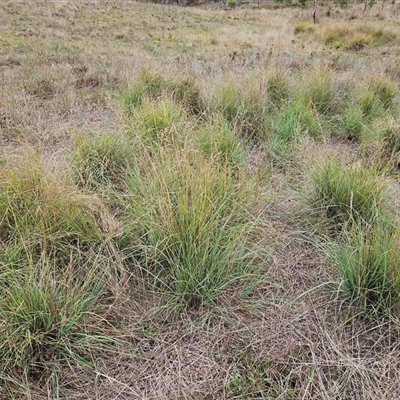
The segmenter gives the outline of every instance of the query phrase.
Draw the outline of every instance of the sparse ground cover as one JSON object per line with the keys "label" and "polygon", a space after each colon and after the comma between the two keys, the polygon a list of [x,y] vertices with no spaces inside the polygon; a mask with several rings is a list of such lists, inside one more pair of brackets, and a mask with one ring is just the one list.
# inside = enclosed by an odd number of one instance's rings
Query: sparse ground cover
{"label": "sparse ground cover", "polygon": [[27,2],[2,1],[0,9],[0,399],[395,399],[400,397],[400,271],[399,234],[400,98],[400,35],[398,5],[320,3],[317,24],[312,24],[310,4],[267,3],[223,6],[179,7],[130,1]]}

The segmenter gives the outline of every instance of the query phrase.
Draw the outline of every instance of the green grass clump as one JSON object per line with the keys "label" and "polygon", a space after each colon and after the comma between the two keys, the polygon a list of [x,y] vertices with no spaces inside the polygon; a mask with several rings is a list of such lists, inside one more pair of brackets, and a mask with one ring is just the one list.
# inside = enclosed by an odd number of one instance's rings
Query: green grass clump
{"label": "green grass clump", "polygon": [[190,77],[173,82],[171,86],[172,98],[186,110],[189,114],[197,116],[202,116],[205,112],[205,105],[200,88],[194,79],[195,78]]}
{"label": "green grass clump", "polygon": [[385,168],[391,172],[398,173],[400,168],[400,127],[396,124],[385,129],[384,129],[380,139],[380,143],[379,156],[381,163],[387,167]]}
{"label": "green grass clump", "polygon": [[127,234],[131,237],[132,249],[142,261],[142,267],[148,275],[153,277],[155,286],[160,286],[170,295],[170,300],[175,306],[186,309],[207,304],[213,304],[228,290],[245,285],[253,276],[256,253],[252,241],[254,226],[251,210],[254,195],[249,181],[237,181],[228,168],[209,163],[199,155],[184,153],[176,155],[161,151],[146,169],[136,170],[128,179],[127,220]]}
{"label": "green grass clump", "polygon": [[362,111],[363,117],[368,120],[370,120],[377,117],[383,113],[383,109],[378,97],[371,91],[367,91],[364,95],[362,95],[358,102],[360,107]]}
{"label": "green grass clump", "polygon": [[370,90],[376,98],[377,100],[382,106],[384,110],[388,110],[393,104],[396,95],[398,91],[397,83],[387,78],[388,77],[381,76],[373,80],[370,85]]}
{"label": "green grass clump", "polygon": [[381,215],[383,208],[383,195],[386,185],[385,181],[378,174],[374,169],[368,168],[361,164],[346,165],[345,163],[333,158],[327,158],[315,166],[311,174],[311,178],[315,191],[316,201],[315,205],[326,212],[327,217],[340,226],[351,224],[360,221],[367,221],[371,222]]}
{"label": "green grass clump", "polygon": [[345,242],[339,245],[334,252],[333,260],[339,271],[342,279],[341,289],[352,304],[359,306],[364,314],[373,315],[379,312],[387,312],[394,308],[399,303],[400,295],[400,261],[399,232],[390,225],[381,222],[372,226],[364,223],[359,223],[345,235]]}
{"label": "green grass clump", "polygon": [[169,98],[182,106],[189,113],[193,115],[200,115],[204,113],[205,106],[202,97],[201,91],[193,77],[185,78],[173,78],[149,71],[146,71],[141,73],[128,91],[123,94],[122,99],[122,103],[126,113],[131,114],[135,108],[141,106],[146,99],[156,102],[162,98]]}
{"label": "green grass clump", "polygon": [[0,237],[5,243],[22,242],[35,246],[39,245],[51,248],[53,246],[60,247],[73,243],[94,243],[102,238],[102,232],[91,210],[93,205],[97,201],[95,197],[82,195],[68,182],[64,182],[45,165],[40,154],[29,150],[21,164],[17,167],[7,166],[3,169],[0,175],[0,213],[2,217],[0,221]]}
{"label": "green grass clump", "polygon": [[315,30],[315,25],[309,22],[303,21],[301,21],[295,25],[294,32],[295,34],[308,33],[313,33]]}
{"label": "green grass clump", "polygon": [[[92,366],[93,354],[96,349],[105,348],[110,340],[100,334],[101,324],[94,312],[98,309],[97,302],[102,291],[101,278],[102,274],[97,270],[97,276],[92,272],[83,276],[70,268],[62,271],[47,260],[41,260],[38,264],[28,266],[18,274],[8,273],[7,283],[1,278],[2,292],[0,299],[0,381],[3,388],[10,390],[10,393],[29,387],[39,376],[43,386],[53,380],[53,388],[58,386],[58,376],[65,367],[78,370]],[[59,395],[53,393],[55,399]],[[6,274],[3,267],[2,275]]]}
{"label": "green grass clump", "polygon": [[390,44],[398,44],[398,38],[395,32],[389,29],[385,29],[372,24],[356,24],[352,26],[344,25],[341,24],[334,27],[330,27],[326,29],[323,36],[325,44],[338,48],[343,48],[347,50],[360,51],[367,47],[373,46],[375,47]]}
{"label": "green grass clump", "polygon": [[359,105],[355,104],[349,104],[340,116],[339,114],[336,119],[337,123],[335,129],[337,129],[340,136],[344,137],[348,140],[353,141],[358,141],[362,138],[364,127],[364,114],[363,110]]}
{"label": "green grass clump", "polygon": [[383,115],[394,111],[394,101],[398,91],[397,84],[383,75],[382,77],[375,77],[371,79],[364,91],[359,97],[358,102],[358,106],[361,108],[364,118],[370,120],[380,117]]}
{"label": "green grass clump", "polygon": [[321,68],[314,71],[304,79],[300,88],[299,93],[297,96],[298,101],[303,102],[321,114],[326,114],[329,112],[333,111],[335,104],[335,95],[332,72],[326,68]]}
{"label": "green grass clump", "polygon": [[266,90],[269,97],[271,101],[273,106],[279,107],[284,101],[288,99],[289,95],[289,83],[285,73],[279,70],[271,72],[267,78],[266,85]]}
{"label": "green grass clump", "polygon": [[266,118],[266,112],[269,103],[267,91],[263,88],[259,87],[252,82],[245,82],[241,84],[233,81],[228,81],[219,92],[214,94],[214,96],[211,100],[211,114],[222,114],[225,119],[233,129],[240,133],[243,138],[255,140],[260,140],[265,136]]}
{"label": "green grass clump", "polygon": [[216,119],[215,121],[207,125],[201,126],[197,134],[199,142],[199,149],[202,154],[212,162],[217,162],[223,165],[228,165],[234,168],[243,165],[246,159],[250,147],[246,145],[243,142],[224,120]]}
{"label": "green grass clump", "polygon": [[292,153],[299,135],[299,120],[298,115],[290,106],[281,109],[277,116],[267,141],[267,151],[280,161],[288,157]]}
{"label": "green grass clump", "polygon": [[141,105],[144,99],[147,98],[154,100],[156,100],[161,97],[168,86],[166,79],[160,74],[146,71],[139,75],[139,76],[130,89],[123,95],[122,100],[126,112],[132,112],[133,109]]}
{"label": "green grass clump", "polygon": [[87,134],[83,134],[74,136],[75,150],[72,155],[72,161],[74,166],[78,184],[91,190],[111,188],[120,185],[124,180],[125,175],[131,161],[132,153],[132,147],[126,138],[119,134],[96,136],[92,137]]}
{"label": "green grass clump", "polygon": [[160,146],[169,145],[177,141],[182,135],[184,125],[187,119],[186,114],[183,108],[170,99],[165,98],[157,102],[146,100],[135,112],[133,118],[133,125],[143,142],[150,146],[156,147]]}
{"label": "green grass clump", "polygon": [[297,101],[289,102],[278,111],[275,118],[272,122],[272,127],[266,142],[267,152],[273,155],[273,157],[281,161],[291,156],[296,146],[298,140],[303,136],[308,136],[314,139],[318,139],[322,133],[321,117],[310,105],[298,99]]}

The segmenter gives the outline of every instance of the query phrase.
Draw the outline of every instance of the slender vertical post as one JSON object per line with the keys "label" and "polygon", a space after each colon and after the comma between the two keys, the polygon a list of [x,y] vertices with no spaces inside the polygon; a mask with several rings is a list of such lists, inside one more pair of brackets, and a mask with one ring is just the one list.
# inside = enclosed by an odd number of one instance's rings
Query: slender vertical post
{"label": "slender vertical post", "polygon": [[313,8],[312,16],[313,18],[313,22],[316,23],[316,18],[317,6],[318,0],[314,0],[313,3],[314,7]]}

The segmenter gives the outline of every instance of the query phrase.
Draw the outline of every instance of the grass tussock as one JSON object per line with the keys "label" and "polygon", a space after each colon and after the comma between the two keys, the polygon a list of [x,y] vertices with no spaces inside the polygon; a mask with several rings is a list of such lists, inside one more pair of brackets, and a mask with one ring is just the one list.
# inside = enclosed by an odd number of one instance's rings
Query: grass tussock
{"label": "grass tussock", "polygon": [[0,231],[2,240],[6,242],[19,241],[46,246],[48,243],[52,246],[57,244],[62,245],[74,242],[90,244],[102,239],[102,231],[91,210],[90,204],[96,201],[95,197],[90,197],[80,194],[72,185],[68,186],[66,181],[64,186],[57,175],[50,172],[39,153],[28,149],[25,153],[25,158],[18,167],[8,166],[2,170],[1,176],[0,203],[0,211],[3,216],[0,223]]}
{"label": "grass tussock", "polygon": [[314,24],[311,23],[306,21],[301,21],[296,24],[294,28],[294,33],[296,34],[309,33],[313,33],[315,30],[316,29]]}
{"label": "grass tussock", "polygon": [[400,259],[398,230],[387,224],[381,223],[372,226],[364,223],[359,224],[345,234],[345,241],[333,254],[333,259],[340,273],[342,280],[340,288],[344,295],[353,305],[357,305],[365,315],[375,315],[380,312],[387,313],[396,309],[398,305],[400,296],[400,272],[399,265]]}
{"label": "grass tussock", "polygon": [[322,115],[333,111],[335,103],[335,95],[334,84],[332,73],[328,68],[318,68],[304,78],[298,96],[299,101],[302,101]]}
{"label": "grass tussock", "polygon": [[389,125],[382,131],[378,155],[381,164],[383,164],[384,168],[390,172],[398,173],[400,166],[400,128],[396,123],[392,126]]}
{"label": "grass tussock", "polygon": [[284,71],[280,70],[274,70],[269,72],[266,79],[266,90],[270,100],[272,108],[274,105],[279,106],[289,97],[289,80]]}
{"label": "grass tussock", "polygon": [[128,113],[133,111],[136,107],[141,106],[145,100],[156,101],[162,98],[168,98],[179,104],[190,114],[200,116],[204,111],[205,106],[200,89],[194,78],[169,78],[159,73],[155,73],[147,71],[143,71],[133,83],[132,87],[124,94],[122,101],[125,109]]}
{"label": "grass tussock", "polygon": [[[266,112],[269,106],[268,91],[253,81],[244,82],[240,83],[232,79],[227,79],[226,84],[219,87],[215,92],[211,100],[210,109],[211,115],[218,113],[222,115],[228,123],[232,129],[236,130],[243,138],[257,141],[263,138],[265,134],[266,120]],[[277,82],[277,86],[273,87],[274,85],[271,80],[270,88],[270,92],[278,96],[285,90],[281,92]]]}
{"label": "grass tussock", "polygon": [[339,136],[343,137],[350,141],[359,141],[362,139],[365,128],[365,121],[363,109],[359,105],[355,104],[349,104],[345,109],[342,115],[337,116],[338,130]]}
{"label": "grass tussock", "polygon": [[379,217],[383,211],[384,207],[384,191],[386,187],[385,181],[379,175],[377,171],[360,164],[347,165],[342,161],[331,158],[327,158],[315,166],[311,173],[311,178],[315,191],[316,201],[315,206],[324,211],[329,219],[331,219],[340,227],[344,227],[355,222],[366,221],[371,223]]}
{"label": "grass tussock", "polygon": [[112,188],[121,185],[132,160],[133,154],[132,144],[128,141],[126,137],[120,134],[107,134],[100,136],[91,136],[88,134],[78,134],[74,136],[74,143],[75,149],[72,154],[72,162],[75,168],[76,179],[79,186],[92,190]]}
{"label": "grass tussock", "polygon": [[227,166],[221,167],[207,163],[198,156],[192,158],[188,155],[182,154],[178,157],[164,152],[159,154],[146,171],[137,170],[128,178],[127,217],[127,231],[134,243],[139,243],[131,249],[146,261],[142,268],[155,278],[156,285],[161,283],[175,305],[187,309],[207,304],[213,304],[230,289],[243,285],[254,278],[256,254],[253,233],[255,226],[252,216],[251,207],[253,196],[251,185],[232,176]]}
{"label": "grass tussock", "polygon": [[391,29],[371,24],[360,24],[356,23],[351,26],[345,25],[341,25],[333,27],[328,27],[323,34],[323,39],[325,44],[338,48],[342,48],[348,50],[358,51],[363,50],[368,47],[374,47],[388,44],[393,45],[399,42],[395,34]]}
{"label": "grass tussock", "polygon": [[139,108],[135,110],[133,117],[133,129],[138,131],[141,136],[141,141],[148,143],[149,146],[158,146],[173,145],[182,136],[183,126],[186,122],[186,115],[184,109],[172,100],[165,98],[157,102],[146,100]]}
{"label": "grass tussock", "polygon": [[208,159],[213,163],[224,165],[234,169],[238,168],[244,165],[248,155],[250,146],[240,139],[235,131],[231,129],[229,125],[222,119],[217,118],[215,121],[208,124],[201,125],[196,133],[195,133],[198,139],[198,148],[205,160]]}
{"label": "grass tussock", "polygon": [[[101,333],[101,320],[94,314],[98,308],[97,303],[103,287],[101,271],[94,274],[94,270],[85,276],[71,269],[61,271],[48,260],[43,259],[36,265],[31,265],[22,272],[15,274],[11,269],[7,271],[7,282],[0,300],[0,354],[1,358],[0,369],[0,381],[3,387],[11,392],[24,390],[32,377],[37,377],[44,386],[50,382],[49,387],[57,388],[61,371],[67,366],[71,368],[93,368],[93,349],[106,349],[109,339]],[[59,395],[56,389],[53,393],[54,398]],[[6,272],[3,268],[2,281]]]}

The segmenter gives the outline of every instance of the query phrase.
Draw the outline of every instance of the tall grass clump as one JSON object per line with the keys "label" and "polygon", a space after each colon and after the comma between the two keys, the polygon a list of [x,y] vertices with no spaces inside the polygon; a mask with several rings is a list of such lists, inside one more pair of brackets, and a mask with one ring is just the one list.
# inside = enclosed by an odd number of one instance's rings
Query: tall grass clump
{"label": "tall grass clump", "polygon": [[301,21],[296,24],[294,28],[294,32],[296,35],[303,34],[310,34],[314,32],[316,28],[315,29],[315,25],[309,22],[305,21]]}
{"label": "tall grass clump", "polygon": [[[0,173],[0,213],[2,217],[0,221],[0,238],[7,243],[22,242],[28,245],[46,247],[60,247],[71,244],[88,244],[98,242],[102,237],[102,230],[95,216],[93,206],[99,201],[94,197],[80,194],[72,184],[51,170],[49,166],[43,161],[42,156],[35,151],[28,149],[20,165],[16,166],[7,165]],[[100,204],[96,212],[100,213]]]}
{"label": "tall grass clump", "polygon": [[390,172],[398,173],[400,169],[400,126],[396,123],[386,127],[383,131],[381,135],[380,141],[379,156],[380,161],[386,168]]}
{"label": "tall grass clump", "polygon": [[205,105],[200,88],[193,77],[186,78],[184,77],[173,77],[165,76],[159,73],[148,71],[143,71],[133,83],[129,90],[124,93],[122,97],[123,108],[128,115],[136,108],[142,105],[146,99],[151,101],[156,102],[162,98],[169,98],[182,106],[189,114],[199,116],[203,114],[205,110]]}
{"label": "tall grass clump", "polygon": [[117,187],[121,185],[133,156],[133,147],[125,137],[119,134],[108,134],[100,136],[91,136],[87,134],[81,134],[74,137],[74,144],[75,150],[72,155],[72,162],[75,168],[75,175],[80,186],[93,190]]}
{"label": "tall grass clump", "polygon": [[322,133],[322,125],[321,116],[308,104],[301,99],[288,102],[279,109],[272,120],[269,134],[266,141],[267,152],[277,159],[281,161],[286,159],[292,155],[298,141],[303,136],[307,136],[316,139],[320,138]]}
{"label": "tall grass clump", "polygon": [[335,92],[332,72],[326,68],[320,68],[315,70],[304,78],[298,93],[297,98],[297,102],[303,102],[320,114],[324,115],[334,110],[335,106]]}
{"label": "tall grass clump", "polygon": [[380,177],[375,169],[367,167],[361,164],[352,164],[348,165],[341,161],[329,157],[318,163],[313,169],[311,173],[311,180],[315,191],[314,194],[316,199],[315,206],[325,212],[327,217],[340,226],[352,225],[354,222],[365,221],[371,222],[377,219],[382,213],[384,206],[384,201],[383,194],[386,187],[385,181]]}
{"label": "tall grass clump", "polygon": [[206,110],[206,106],[203,97],[202,92],[199,86],[193,77],[179,79],[173,82],[170,89],[172,95],[172,99],[183,107],[187,111],[189,115],[200,116],[204,115]]}
{"label": "tall grass clump", "polygon": [[227,122],[217,117],[215,121],[201,125],[198,130],[197,135],[199,143],[199,149],[204,158],[210,160],[210,162],[216,162],[222,165],[229,165],[230,167],[237,168],[244,164],[249,151],[249,145],[239,138],[236,132],[231,128]]}
{"label": "tall grass clump", "polygon": [[273,107],[274,106],[279,107],[284,101],[288,99],[289,95],[289,83],[286,72],[275,69],[269,74],[266,79],[266,90]]}
{"label": "tall grass clump", "polygon": [[395,98],[398,93],[398,87],[397,83],[385,76],[379,76],[372,80],[369,87],[369,90],[380,104],[384,110],[390,109],[393,104]]}
{"label": "tall grass clump", "polygon": [[139,136],[141,142],[154,147],[170,145],[174,143],[181,138],[187,121],[187,116],[184,109],[179,105],[173,101],[167,98],[163,98],[157,102],[146,100],[143,103],[138,109],[136,109],[132,118],[132,125],[135,135]]}
{"label": "tall grass clump", "polygon": [[350,141],[358,141],[362,139],[364,128],[365,128],[364,123],[365,119],[363,109],[357,104],[349,104],[343,111],[343,113],[339,114],[335,119],[335,130],[338,130],[338,134],[343,137]]}
{"label": "tall grass clump", "polygon": [[126,112],[129,113],[133,111],[137,107],[141,105],[144,99],[158,100],[161,97],[168,86],[166,79],[162,75],[158,73],[153,73],[146,71],[140,74],[134,82],[132,86],[128,91],[123,94],[122,98],[122,102]]}
{"label": "tall grass clump", "polygon": [[[61,270],[48,259],[42,259],[37,263],[27,266],[18,275],[10,274],[6,283],[2,280],[2,294],[0,298],[0,381],[3,387],[11,393],[25,390],[40,380],[43,387],[49,382],[53,381],[49,388],[58,386],[58,377],[61,371],[67,368],[74,370],[93,367],[94,352],[101,350],[105,351],[112,340],[101,334],[101,319],[95,315],[99,310],[98,301],[103,289],[101,270],[92,271],[84,274],[72,268]],[[52,393],[56,399],[57,393]]]}
{"label": "tall grass clump", "polygon": [[278,160],[284,160],[290,155],[291,155],[294,149],[300,133],[300,127],[298,115],[290,106],[288,106],[281,109],[278,113],[273,123],[272,128],[267,140],[267,152],[269,153]]}
{"label": "tall grass clump", "polygon": [[370,120],[379,117],[383,114],[394,110],[395,98],[398,93],[398,87],[396,83],[384,76],[372,77],[359,97],[358,103],[362,110],[364,117]]}
{"label": "tall grass clump", "polygon": [[324,42],[326,45],[330,45],[337,48],[343,48],[347,50],[360,51],[367,47],[375,47],[383,45],[394,45],[399,43],[398,38],[395,32],[389,29],[382,28],[373,24],[364,24],[353,24],[352,26],[340,24],[334,27],[330,26],[323,33]]}
{"label": "tall grass clump", "polygon": [[226,84],[222,86],[219,90],[215,91],[211,100],[210,111],[212,115],[216,113],[222,115],[231,127],[233,129],[240,133],[243,138],[255,140],[260,140],[265,136],[266,122],[266,114],[269,104],[268,94],[266,88],[255,84],[258,80],[254,79],[240,83],[228,79]]}
{"label": "tall grass clump", "polygon": [[399,304],[400,294],[400,247],[398,230],[389,224],[381,222],[372,226],[366,223],[359,223],[345,233],[344,241],[337,246],[333,252],[333,260],[339,271],[342,281],[340,287],[342,293],[352,304],[358,306],[364,314],[375,315],[379,312],[389,312]]}
{"label": "tall grass clump", "polygon": [[240,180],[232,174],[227,166],[222,166],[207,162],[198,155],[184,153],[176,154],[160,151],[157,157],[150,160],[146,170],[138,168],[128,179],[129,196],[127,200],[127,234],[131,239],[133,254],[141,260],[143,271],[154,279],[154,285],[162,289],[168,294],[170,303],[177,307],[186,309],[214,303],[229,290],[235,287],[242,287],[252,280],[255,268],[256,250],[253,242],[255,225],[251,210],[254,197],[254,189],[248,180]]}

